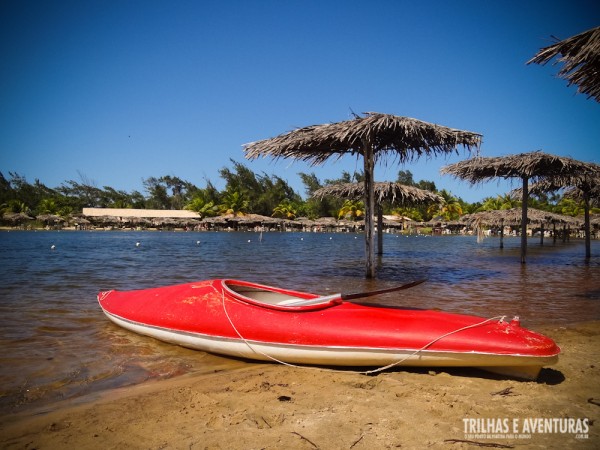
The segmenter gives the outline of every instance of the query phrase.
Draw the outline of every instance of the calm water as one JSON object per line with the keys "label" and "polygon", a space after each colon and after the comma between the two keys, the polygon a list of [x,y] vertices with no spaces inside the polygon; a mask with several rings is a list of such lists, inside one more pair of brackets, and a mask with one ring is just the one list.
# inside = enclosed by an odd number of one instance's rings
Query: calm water
{"label": "calm water", "polygon": [[425,277],[430,281],[413,289],[375,298],[379,303],[441,309],[490,317],[503,314],[520,316],[524,325],[530,327],[600,319],[600,241],[592,241],[592,262],[585,264],[583,241],[553,244],[549,239],[540,247],[538,239],[530,239],[527,266],[519,264],[519,238],[505,239],[505,248],[500,251],[498,238],[489,238],[479,245],[475,238],[458,236],[426,237],[386,235],[377,280],[364,279],[364,242],[361,234],[265,233],[263,243],[255,233],[95,232],[0,232],[0,340],[2,347],[0,358],[0,414],[114,388],[195,371],[211,371],[239,367],[247,363],[161,343],[118,328],[104,317],[96,301],[98,290],[145,288],[222,277],[237,278],[323,294],[378,289]]}

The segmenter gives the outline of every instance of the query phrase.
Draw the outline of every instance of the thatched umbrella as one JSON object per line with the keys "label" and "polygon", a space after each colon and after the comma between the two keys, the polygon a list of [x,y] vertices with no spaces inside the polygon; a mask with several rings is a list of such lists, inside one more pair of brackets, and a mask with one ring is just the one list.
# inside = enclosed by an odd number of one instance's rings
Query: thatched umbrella
{"label": "thatched umbrella", "polygon": [[[382,202],[387,201],[393,204],[398,205],[410,206],[428,203],[443,203],[443,198],[429,191],[410,186],[392,182],[374,182],[373,187],[377,214],[378,228],[378,254],[383,254],[383,215]],[[341,183],[320,188],[313,193],[313,197],[321,199],[328,196],[354,199],[365,198],[365,188],[364,184],[356,183]]]}
{"label": "thatched umbrella", "polygon": [[236,218],[236,222],[240,225],[251,226],[253,227],[260,226],[261,228],[265,226],[274,225],[278,226],[283,224],[284,220],[280,218],[271,217],[258,214],[254,214],[250,213],[240,217]]}
{"label": "thatched umbrella", "polygon": [[61,216],[53,214],[42,214],[37,216],[36,217],[37,220],[45,223],[49,226],[51,223],[56,225],[57,224],[61,222],[64,222],[64,220]]}
{"label": "thatched umbrella", "polygon": [[[557,56],[556,63],[564,63],[562,69],[558,72],[558,76],[568,81],[568,86],[577,85],[578,91],[600,102],[600,26],[561,41],[555,38],[557,42],[550,46],[541,49],[528,63],[545,64]],[[545,186],[546,192],[559,189],[566,186],[573,186],[582,196],[585,206],[586,260],[591,257],[589,207],[589,201],[594,198],[594,190],[598,192],[598,177],[596,177],[595,186],[590,185],[588,181],[579,179],[572,180],[567,184],[565,179],[557,181],[552,180]],[[600,197],[597,193],[596,198]]]}
{"label": "thatched umbrella", "polygon": [[554,37],[557,42],[540,50],[527,64],[535,63],[544,65],[557,56],[556,63],[564,63],[562,69],[558,72],[558,76],[568,81],[568,86],[577,85],[578,91],[600,102],[600,26],[561,41]]}
{"label": "thatched umbrella", "polygon": [[[443,201],[442,197],[432,192],[415,187],[393,182],[373,182],[375,202],[380,203],[388,200],[391,204],[410,206],[425,203],[438,203]],[[344,198],[357,199],[364,198],[365,189],[364,184],[356,183],[340,183],[342,184],[329,185],[316,190],[313,194],[313,197],[320,198],[331,196]]]}
{"label": "thatched umbrella", "polygon": [[227,223],[227,219],[223,216],[215,216],[213,217],[205,217],[202,219],[202,223],[211,225],[214,227],[218,227],[225,226]]}
{"label": "thatched umbrella", "polygon": [[91,224],[91,222],[87,219],[81,216],[76,215],[78,216],[71,216],[68,220],[69,224],[73,225],[76,227],[80,227],[82,228],[86,226]]}
{"label": "thatched umbrella", "polygon": [[499,157],[478,157],[456,163],[442,168],[441,173],[450,174],[469,181],[475,183],[496,178],[520,178],[522,182],[521,263],[526,263],[527,229],[527,202],[529,195],[529,180],[540,181],[546,178],[553,177],[559,179],[580,174],[593,173],[595,165],[578,161],[570,158],[547,154],[540,151],[524,153]]}
{"label": "thatched umbrella", "polygon": [[142,217],[135,216],[130,218],[132,219],[130,220],[131,224],[137,227],[141,227],[150,226],[152,225],[152,220]]}
{"label": "thatched umbrella", "polygon": [[20,224],[27,220],[33,220],[34,218],[23,212],[19,212],[17,213],[6,213],[3,215],[3,219],[10,221],[13,225]]}
{"label": "thatched umbrella", "polygon": [[555,191],[566,188],[565,196],[584,201],[584,223],[586,252],[585,259],[591,258],[591,240],[590,217],[590,205],[600,202],[600,165],[592,163],[586,163],[588,170],[568,174],[549,177],[534,184],[531,188],[531,192],[542,193]]}
{"label": "thatched umbrella", "polygon": [[[517,225],[522,224],[522,209],[518,208],[510,208],[512,209],[482,211],[462,216],[460,221],[469,225],[475,228],[480,228],[482,224],[496,226],[500,226],[500,248],[503,248],[504,225]],[[527,222],[530,223],[542,224],[541,242],[543,242],[543,227],[544,223],[551,223],[574,224],[578,223],[576,219],[570,217],[528,207]]]}
{"label": "thatched umbrella", "polygon": [[[478,222],[490,225],[516,225],[521,224],[522,216],[522,210],[519,208],[513,208],[502,210],[493,210],[483,211],[462,216],[460,220],[461,222],[470,224]],[[544,223],[548,222],[567,223],[577,223],[577,220],[571,217],[537,209],[532,208],[528,208],[528,223]]]}
{"label": "thatched umbrella", "polygon": [[307,162],[314,165],[320,164],[332,157],[339,158],[347,154],[358,157],[362,156],[364,165],[365,212],[366,277],[371,278],[375,276],[373,237],[374,227],[373,219],[374,205],[374,166],[376,161],[390,156],[401,163],[415,160],[422,155],[429,156],[454,152],[459,145],[469,149],[480,146],[481,134],[458,130],[429,123],[410,118],[378,113],[367,113],[363,117],[357,116],[351,120],[329,124],[317,125],[300,128],[273,138],[247,144],[244,146],[247,158],[253,159],[263,156],[271,156],[276,158],[289,157]]}
{"label": "thatched umbrella", "polygon": [[306,217],[297,217],[296,219],[292,220],[286,220],[285,223],[290,226],[293,227],[297,227],[302,230],[312,230],[312,228],[316,223],[315,221],[310,219]]}

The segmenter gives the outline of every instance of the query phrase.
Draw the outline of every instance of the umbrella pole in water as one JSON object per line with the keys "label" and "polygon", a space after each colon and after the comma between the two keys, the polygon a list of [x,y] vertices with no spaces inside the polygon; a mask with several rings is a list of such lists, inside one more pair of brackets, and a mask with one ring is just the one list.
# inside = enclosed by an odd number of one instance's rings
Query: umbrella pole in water
{"label": "umbrella pole in water", "polygon": [[376,206],[377,214],[377,255],[383,255],[383,207],[380,203]]}
{"label": "umbrella pole in water", "polygon": [[374,156],[372,144],[370,138],[366,136],[363,140],[364,179],[365,195],[365,239],[366,261],[366,278],[375,278],[374,251],[374,225],[373,221],[374,209]]}
{"label": "umbrella pole in water", "polygon": [[526,264],[527,242],[527,211],[528,189],[528,177],[524,176],[522,178],[523,182],[522,189],[522,206],[521,229],[521,264]]}

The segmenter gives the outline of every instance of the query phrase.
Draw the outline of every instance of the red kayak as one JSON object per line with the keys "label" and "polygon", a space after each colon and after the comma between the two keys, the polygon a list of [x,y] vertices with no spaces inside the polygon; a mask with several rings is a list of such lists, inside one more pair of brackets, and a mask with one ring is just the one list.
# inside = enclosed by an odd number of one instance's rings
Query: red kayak
{"label": "red kayak", "polygon": [[[560,348],[549,338],[521,327],[518,318],[508,321],[500,317],[490,319],[421,309],[385,307],[353,303],[345,300],[342,294],[321,296],[236,280],[217,279],[179,285],[132,291],[107,291],[99,293],[98,298],[101,307],[109,319],[126,329],[164,341],[199,350],[238,357],[296,364],[379,367],[404,366],[443,367],[475,367],[520,378],[535,379],[543,366],[555,364]],[[354,294],[346,297],[355,298],[368,295]]]}

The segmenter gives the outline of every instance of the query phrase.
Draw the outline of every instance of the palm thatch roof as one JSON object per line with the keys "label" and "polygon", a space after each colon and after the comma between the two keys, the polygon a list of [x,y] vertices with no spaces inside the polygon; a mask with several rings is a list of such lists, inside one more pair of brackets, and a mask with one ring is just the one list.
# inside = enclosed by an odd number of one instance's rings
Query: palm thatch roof
{"label": "palm thatch roof", "polygon": [[586,171],[573,173],[568,176],[564,175],[560,176],[551,176],[537,182],[530,186],[530,192],[535,193],[544,193],[556,191],[565,188],[565,195],[572,198],[583,200],[586,195],[590,200],[594,199],[596,200],[600,199],[600,165],[592,163],[587,163],[589,171]]}
{"label": "palm thatch roof", "polygon": [[53,214],[43,214],[36,216],[36,219],[43,222],[48,223],[57,223],[66,221],[61,217],[61,216]]}
{"label": "palm thatch roof", "polygon": [[554,37],[555,44],[542,48],[527,64],[534,63],[544,65],[557,56],[555,64],[562,63],[564,64],[558,73],[558,76],[568,81],[568,86],[578,85],[578,92],[586,95],[600,102],[600,27],[597,27],[561,41]]}
{"label": "palm thatch roof", "polygon": [[[392,182],[375,182],[374,187],[375,201],[378,203],[388,201],[394,204],[405,205],[412,205],[426,203],[439,203],[443,202],[443,198],[432,192],[414,187]],[[322,198],[329,196],[356,199],[364,198],[365,190],[364,184],[358,183],[341,183],[320,188],[313,193],[313,197]]]}
{"label": "palm thatch roof", "polygon": [[299,128],[274,138],[254,142],[244,145],[246,157],[250,159],[267,156],[299,159],[314,165],[322,164],[331,157],[339,158],[345,154],[357,155],[364,154],[364,141],[369,140],[372,144],[375,155],[382,156],[391,155],[401,163],[412,161],[423,155],[430,156],[437,154],[455,152],[458,146],[463,146],[469,149],[479,147],[482,135],[476,133],[454,129],[406,117],[371,112],[347,121]]}
{"label": "palm thatch roof", "polygon": [[282,219],[256,214],[235,214],[230,213],[214,217],[209,217],[202,219],[202,222],[219,225],[232,224],[252,225],[253,224],[257,225],[280,224],[285,221]]}
{"label": "palm thatch roof", "polygon": [[590,207],[600,207],[600,178],[596,182],[595,186],[590,187],[589,191],[580,187],[570,187],[565,189],[564,196],[578,201],[586,201],[586,196],[589,203]]}
{"label": "palm thatch roof", "polygon": [[563,157],[545,153],[541,151],[530,152],[496,157],[476,157],[446,166],[441,169],[441,174],[450,174],[473,183],[476,183],[494,178],[525,178],[534,180],[549,177],[553,177],[556,181],[569,180],[576,176],[582,176],[586,174],[594,174],[597,169],[597,164],[578,161],[568,157]]}
{"label": "palm thatch roof", "polygon": [[280,224],[284,222],[284,219],[256,214],[245,214],[242,216],[240,216],[234,219],[233,220],[239,223],[244,224]]}
{"label": "palm thatch roof", "polygon": [[[495,210],[483,211],[462,216],[460,221],[471,225],[479,223],[496,226],[501,225],[517,225],[521,224],[522,216],[522,212],[520,208],[513,208],[504,210]],[[535,223],[539,224],[546,223],[579,224],[580,221],[572,217],[553,213],[532,208],[528,208],[528,215],[527,220],[530,224]]]}
{"label": "palm thatch roof", "polygon": [[[378,255],[383,253],[383,211],[381,205],[382,202],[389,201],[394,204],[405,205],[413,205],[427,203],[443,203],[443,198],[438,195],[431,192],[414,187],[391,182],[373,182],[374,198],[379,207],[376,207],[378,224],[377,230],[378,238]],[[365,197],[366,188],[364,184],[358,183],[341,183],[320,188],[313,193],[313,197],[322,198],[329,196],[356,199]]]}
{"label": "palm thatch roof", "polygon": [[79,225],[88,225],[92,223],[88,220],[82,217],[75,216],[69,218],[68,221],[70,224]]}
{"label": "palm thatch roof", "polygon": [[14,224],[19,223],[21,223],[26,220],[33,220],[34,218],[23,212],[20,212],[16,213],[4,213],[2,217],[5,220],[10,222]]}
{"label": "palm thatch roof", "polygon": [[302,226],[310,226],[316,223],[315,222],[315,221],[310,219],[306,217],[299,217],[293,220],[287,220],[284,222],[294,224],[298,224]]}
{"label": "palm thatch roof", "polygon": [[388,156],[401,163],[412,161],[424,155],[430,157],[435,155],[456,152],[459,145],[468,149],[479,148],[482,136],[479,134],[450,128],[425,122],[410,118],[378,113],[367,113],[362,116],[356,116],[351,120],[328,124],[310,126],[294,130],[273,138],[250,143],[243,146],[248,159],[269,156],[276,158],[289,157],[307,162],[314,165],[320,164],[332,157],[338,159],[347,154],[363,158],[364,170],[365,237],[366,255],[366,276],[371,279],[375,274],[373,243],[374,224],[372,219],[374,208],[374,194],[373,187],[375,162],[380,161],[387,162]]}

